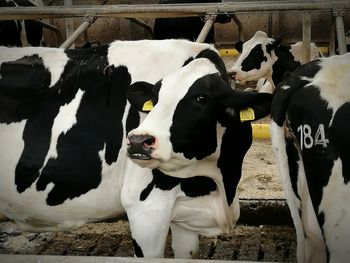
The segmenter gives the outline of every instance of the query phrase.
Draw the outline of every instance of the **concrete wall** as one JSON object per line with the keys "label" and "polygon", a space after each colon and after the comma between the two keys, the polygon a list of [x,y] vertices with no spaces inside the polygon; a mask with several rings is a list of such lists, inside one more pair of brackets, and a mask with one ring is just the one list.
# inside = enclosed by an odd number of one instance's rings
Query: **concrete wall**
{"label": "concrete wall", "polygon": [[[276,37],[282,34],[284,41],[290,43],[302,40],[302,13],[298,12],[270,12],[272,13],[250,14],[237,14],[244,27],[244,39],[247,40],[258,30],[266,31],[268,35]],[[99,18],[87,31],[89,41],[98,40],[101,44],[111,42],[116,39],[127,40],[134,40],[148,38],[150,40],[151,36],[147,30],[126,19],[110,18]],[[333,18],[331,13],[319,12],[312,12],[312,41],[326,45],[330,37],[331,26]],[[239,40],[237,27],[233,22],[226,24],[215,24],[216,31],[215,36],[216,43],[220,46],[225,46],[230,47]],[[138,4],[142,3],[147,4],[157,3],[159,0],[108,0],[106,4]],[[52,32],[45,30],[45,40],[48,46],[57,46],[61,43]],[[65,37],[65,19],[51,19],[46,21],[58,27],[60,30],[64,41]],[[91,5],[89,4],[102,5],[106,0],[73,0],[73,5]],[[63,5],[63,0],[53,1],[55,0],[44,0],[44,5]],[[344,18],[346,31],[350,29],[350,13],[346,13]],[[85,38],[82,36],[75,42],[78,47],[85,43]],[[82,18],[74,18],[74,22],[75,28],[79,26],[82,21]],[[154,19],[143,19],[142,21],[153,27]]]}

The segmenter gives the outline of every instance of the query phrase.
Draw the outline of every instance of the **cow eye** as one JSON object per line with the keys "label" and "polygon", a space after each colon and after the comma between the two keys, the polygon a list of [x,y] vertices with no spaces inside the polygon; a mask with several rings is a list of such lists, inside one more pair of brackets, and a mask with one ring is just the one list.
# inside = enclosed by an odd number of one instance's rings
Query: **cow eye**
{"label": "cow eye", "polygon": [[196,101],[199,103],[204,104],[208,102],[209,98],[207,95],[203,94],[202,95],[198,95],[196,98]]}

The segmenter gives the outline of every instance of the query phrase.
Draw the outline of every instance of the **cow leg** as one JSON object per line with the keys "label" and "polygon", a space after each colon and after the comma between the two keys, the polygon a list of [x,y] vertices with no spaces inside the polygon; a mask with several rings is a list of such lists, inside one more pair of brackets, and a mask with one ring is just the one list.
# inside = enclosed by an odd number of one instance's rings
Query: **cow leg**
{"label": "cow leg", "polygon": [[171,227],[172,239],[172,247],[174,251],[175,258],[191,258],[195,256],[198,252],[199,246],[198,234],[194,231],[188,230],[176,224],[173,223],[169,226]]}
{"label": "cow leg", "polygon": [[148,211],[150,210],[137,213],[128,213],[129,222],[130,226],[131,234],[133,240],[134,252],[135,257],[142,257],[157,258],[164,257],[164,252],[166,240],[169,232],[170,217],[166,218],[162,211]]}

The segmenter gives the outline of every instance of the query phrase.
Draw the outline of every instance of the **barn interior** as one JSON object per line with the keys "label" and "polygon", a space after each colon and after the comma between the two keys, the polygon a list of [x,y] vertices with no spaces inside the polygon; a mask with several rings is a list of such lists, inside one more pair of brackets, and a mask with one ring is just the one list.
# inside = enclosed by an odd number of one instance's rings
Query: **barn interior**
{"label": "barn interior", "polygon": [[[350,43],[350,1],[303,1],[225,0],[218,4],[180,4],[172,9],[159,5],[157,0],[43,0],[43,6],[32,8],[4,9],[0,10],[0,20],[32,18],[44,22],[43,40],[47,47],[80,48],[87,44],[92,45],[106,44],[116,40],[153,39],[154,22],[156,17],[201,16],[209,22],[211,15],[218,15],[211,10],[224,10],[233,18],[227,23],[215,23],[211,26],[215,28],[214,40],[228,68],[232,65],[239,54],[234,47],[234,43],[251,38],[257,30],[265,31],[271,37],[283,36],[283,42],[290,44],[302,40],[307,48],[311,42],[315,42],[325,56],[344,52]],[[262,135],[256,135],[244,162],[242,179],[238,187],[241,209],[241,215],[237,227],[229,234],[211,238],[201,237],[200,252],[196,258],[203,260],[261,261],[282,262],[296,262],[296,240],[294,228],[279,179],[269,136],[263,130]],[[43,255],[133,257],[133,252],[127,218],[117,218],[109,221],[89,224],[74,232],[36,233],[22,232],[13,224],[5,219],[0,225],[0,255],[0,263],[8,254],[33,255]],[[168,259],[174,256],[168,239],[165,255]],[[255,124],[269,124],[269,118],[265,118]],[[305,60],[310,55],[305,52]],[[35,256],[32,261],[41,259]],[[247,83],[253,87],[256,83]],[[151,12],[147,7],[153,8]],[[197,7],[198,11],[192,12]],[[94,17],[92,10],[95,9]]]}

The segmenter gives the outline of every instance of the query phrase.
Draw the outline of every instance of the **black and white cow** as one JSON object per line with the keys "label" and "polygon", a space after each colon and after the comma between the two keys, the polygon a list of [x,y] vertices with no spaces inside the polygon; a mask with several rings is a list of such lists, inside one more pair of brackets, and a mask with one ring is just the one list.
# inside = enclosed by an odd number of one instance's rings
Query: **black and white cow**
{"label": "black and white cow", "polygon": [[[204,17],[179,17],[177,18],[156,18],[154,24],[154,39],[186,39],[191,41],[195,41],[199,35],[205,23]],[[205,3],[222,2],[222,0],[160,0],[158,4],[172,4],[187,3],[191,4],[196,3]],[[231,17],[225,14],[221,14],[216,17],[215,22],[220,23],[227,23],[231,21]],[[214,36],[215,38],[214,25],[210,30],[204,42],[209,43],[214,43],[215,41]]]}
{"label": "black and white cow", "polygon": [[[269,38],[265,32],[257,31],[251,39],[245,42],[239,42],[235,44],[237,51],[241,53],[236,62],[228,72],[235,74],[234,79],[243,83],[247,81],[257,81],[262,78],[265,79],[261,85],[257,84],[259,92],[261,90],[272,93],[276,85],[280,83],[285,75],[292,72],[302,64],[303,64],[303,49],[302,42],[298,42],[292,45],[281,45],[281,38],[277,39]],[[318,47],[312,42],[310,56],[311,60],[319,57],[320,53]]]}
{"label": "black and white cow", "polygon": [[[20,47],[25,46],[40,46],[42,41],[43,35],[43,27],[39,24],[32,20],[2,20],[0,23],[0,46],[16,46]],[[41,0],[0,0],[0,7],[5,7],[28,6],[34,6],[43,5]]]}
{"label": "black and white cow", "polygon": [[242,160],[252,141],[250,122],[240,122],[240,110],[249,107],[250,116],[253,110],[257,119],[270,112],[271,94],[240,93],[232,89],[228,83],[224,65],[215,49],[209,45],[180,40],[143,41],[117,41],[109,45],[83,50],[68,50],[49,48],[0,48],[0,143],[1,147],[0,170],[0,212],[13,220],[25,230],[36,231],[68,230],[82,226],[86,223],[112,217],[126,212],[129,219],[136,256],[162,257],[168,231],[171,224],[175,257],[189,257],[198,249],[198,234],[215,235],[230,229],[239,216],[239,206],[234,192],[240,177]]}
{"label": "black and white cow", "polygon": [[350,182],[350,138],[350,52],[344,55],[318,59],[301,66],[287,78],[277,87],[272,106],[272,115],[271,132],[273,145],[278,162],[279,170],[297,234],[298,262],[315,262],[320,263],[324,262],[341,263],[349,262],[350,254],[349,242],[350,238]]}

